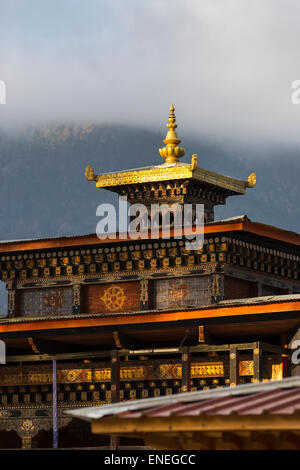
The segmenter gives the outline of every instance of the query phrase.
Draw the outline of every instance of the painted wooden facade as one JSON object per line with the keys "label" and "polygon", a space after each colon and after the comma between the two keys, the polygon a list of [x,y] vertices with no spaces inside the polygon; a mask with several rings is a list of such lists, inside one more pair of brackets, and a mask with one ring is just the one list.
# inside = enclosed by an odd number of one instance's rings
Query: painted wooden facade
{"label": "painted wooden facade", "polygon": [[[100,186],[127,196],[130,202],[204,203],[206,217],[204,246],[194,251],[186,249],[185,239],[176,239],[173,226],[168,239],[152,238],[147,229],[137,241],[118,233],[113,239],[101,240],[95,234],[47,239],[0,243],[0,278],[6,285],[8,292],[8,315],[0,319],[0,339],[6,343],[7,364],[0,367],[0,433],[4,447],[9,445],[8,433],[16,433],[24,448],[52,445],[53,405],[53,360],[57,364],[56,385],[58,404],[57,424],[61,438],[60,445],[79,445],[75,435],[72,444],[65,438],[76,428],[76,423],[63,412],[67,409],[156,396],[171,395],[181,391],[212,389],[250,382],[279,379],[294,373],[289,361],[287,345],[297,331],[300,318],[300,235],[251,221],[245,216],[222,221],[213,221],[213,207],[226,201],[227,197],[240,194],[256,183],[253,175],[245,182],[199,169],[194,155],[191,165],[176,162],[178,152],[171,142],[170,154],[176,161],[155,167],[107,175],[95,175],[91,168],[87,168],[86,177]],[[97,440],[87,433],[80,445],[108,445],[105,441]]]}

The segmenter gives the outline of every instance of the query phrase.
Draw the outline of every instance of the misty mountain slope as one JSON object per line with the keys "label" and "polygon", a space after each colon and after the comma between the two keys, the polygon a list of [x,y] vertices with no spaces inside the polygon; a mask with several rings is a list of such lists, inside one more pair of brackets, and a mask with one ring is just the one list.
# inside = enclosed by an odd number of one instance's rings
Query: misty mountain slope
{"label": "misty mountain slope", "polygon": [[[24,135],[14,138],[0,133],[1,203],[0,214],[1,218],[0,239],[14,239],[90,233],[95,231],[97,221],[96,208],[102,202],[117,202],[117,197],[108,191],[96,189],[95,184],[85,180],[84,173],[87,164],[92,165],[97,173],[162,163],[157,149],[162,146],[163,133],[119,126],[79,126],[62,124],[33,130]],[[226,206],[219,206],[216,211],[216,218],[228,217],[245,213],[252,219],[300,232],[300,210],[298,202],[298,182],[300,171],[300,163],[298,152],[293,149],[271,150],[266,148],[253,150],[245,149],[241,151],[219,143],[181,136],[187,152],[183,161],[190,161],[192,153],[198,153],[198,165],[209,170],[244,179],[254,170],[257,175],[257,187],[248,190],[246,195],[229,198]]]}

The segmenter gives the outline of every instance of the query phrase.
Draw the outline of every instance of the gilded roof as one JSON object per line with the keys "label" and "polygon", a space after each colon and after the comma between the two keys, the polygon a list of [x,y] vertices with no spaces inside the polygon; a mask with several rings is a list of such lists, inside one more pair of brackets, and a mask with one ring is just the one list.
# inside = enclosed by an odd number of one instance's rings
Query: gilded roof
{"label": "gilded roof", "polygon": [[211,185],[220,188],[225,189],[236,194],[245,194],[247,187],[252,187],[255,185],[253,176],[246,181],[233,178],[207,170],[197,167],[193,169],[191,164],[177,162],[173,164],[165,164],[134,169],[95,175],[93,169],[89,165],[86,169],[86,178],[90,181],[96,181],[96,188],[110,188],[132,184],[147,183],[174,180],[188,179],[197,181]]}
{"label": "gilded roof", "polygon": [[160,165],[149,166],[133,169],[96,175],[93,168],[89,165],[86,167],[85,176],[87,180],[96,182],[96,187],[112,189],[121,186],[173,180],[193,180],[222,189],[229,191],[232,194],[244,194],[247,187],[253,187],[256,183],[256,175],[253,173],[249,176],[247,181],[236,179],[198,167],[196,154],[193,155],[191,163],[182,163],[178,160],[185,154],[184,148],[177,146],[181,142],[176,131],[177,127],[173,104],[170,109],[169,121],[167,125],[168,131],[164,141],[165,147],[159,150],[160,155],[165,159],[165,163]]}

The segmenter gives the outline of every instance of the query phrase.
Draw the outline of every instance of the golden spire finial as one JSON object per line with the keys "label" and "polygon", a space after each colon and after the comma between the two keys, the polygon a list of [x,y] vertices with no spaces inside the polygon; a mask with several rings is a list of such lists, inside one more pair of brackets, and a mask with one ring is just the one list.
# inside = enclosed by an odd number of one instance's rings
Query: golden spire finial
{"label": "golden spire finial", "polygon": [[182,141],[178,137],[175,129],[177,128],[175,112],[174,113],[175,109],[172,103],[170,107],[169,122],[167,125],[168,131],[165,140],[163,141],[166,146],[159,150],[160,155],[166,159],[166,163],[174,163],[178,162],[181,157],[185,154],[185,149],[177,145]]}

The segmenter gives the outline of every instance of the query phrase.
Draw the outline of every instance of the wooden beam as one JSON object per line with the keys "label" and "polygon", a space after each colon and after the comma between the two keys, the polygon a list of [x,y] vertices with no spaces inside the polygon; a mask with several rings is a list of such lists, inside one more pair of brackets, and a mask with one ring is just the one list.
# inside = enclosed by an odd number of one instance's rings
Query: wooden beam
{"label": "wooden beam", "polygon": [[[112,350],[111,353],[111,402],[116,403],[120,401],[120,360],[118,350]],[[110,435],[110,450],[117,450],[119,445],[119,437],[115,435]]]}
{"label": "wooden beam", "polygon": [[[86,359],[95,358],[109,358],[111,355],[111,350],[97,351],[79,351],[78,352],[47,354],[36,354],[8,355],[6,359],[7,362],[34,362],[52,360],[54,359],[59,360]],[[257,343],[243,343],[237,344],[228,345],[230,344],[218,345],[200,345],[189,348],[190,353],[217,351],[230,351],[230,346],[234,346],[239,350],[252,350],[256,347]],[[179,354],[180,352],[179,348],[157,348],[153,349],[139,349],[135,350],[123,349],[119,350],[119,356],[130,356],[148,355],[160,355]],[[122,341],[125,338],[121,337]]]}
{"label": "wooden beam", "polygon": [[205,340],[205,327],[204,325],[200,325],[199,327],[198,325],[198,341],[199,343],[203,343],[207,342]]}
{"label": "wooden beam", "polygon": [[115,403],[120,401],[120,359],[119,355],[118,350],[112,350],[111,353],[111,403]]}
{"label": "wooden beam", "polygon": [[97,420],[92,420],[91,426],[93,433],[109,434],[113,433],[118,434],[156,433],[173,432],[203,431],[207,432],[216,431],[228,432],[245,431],[300,431],[300,413],[297,412],[292,415],[227,415],[221,416],[205,415],[185,417],[183,416],[173,416],[166,418],[152,418],[148,417],[136,418],[124,418],[120,419],[115,417],[104,418]]}
{"label": "wooden beam", "polygon": [[235,386],[239,384],[239,353],[236,346],[232,345],[230,348],[229,361],[230,382],[231,387]]}
{"label": "wooden beam", "polygon": [[260,432],[246,433],[230,432],[218,433],[210,438],[206,437],[204,432],[193,433],[192,437],[189,433],[181,432],[179,433],[151,433],[139,434],[138,437],[143,438],[148,447],[157,450],[300,450],[300,445],[299,436],[293,432],[282,433],[274,432]]}
{"label": "wooden beam", "polygon": [[113,337],[115,345],[118,348],[122,348],[121,339],[120,341],[119,331],[114,331],[113,333]]}
{"label": "wooden beam", "polygon": [[191,389],[191,383],[190,385],[191,379],[191,355],[188,346],[184,346],[181,348],[182,352],[182,384],[181,391],[184,392],[189,392]]}
{"label": "wooden beam", "polygon": [[53,360],[52,363],[52,410],[53,432],[53,448],[57,449],[58,447],[58,414],[57,387],[57,364],[56,360]]}
{"label": "wooden beam", "polygon": [[254,383],[257,383],[262,381],[263,377],[263,362],[262,357],[263,359],[262,352],[261,343],[258,342],[256,347],[254,348],[253,353],[253,370],[254,368],[253,379]]}
{"label": "wooden beam", "polygon": [[231,344],[213,345],[204,344],[190,347],[190,351],[194,353],[199,352],[207,352],[214,351],[218,352],[218,351],[222,352],[229,351],[231,347],[234,347],[239,350],[253,350],[256,346],[257,342],[253,342],[251,343],[235,343]]}

